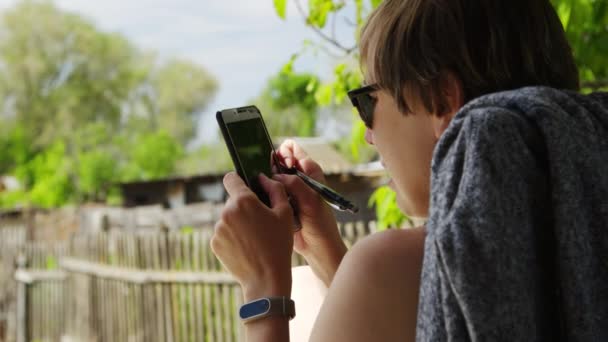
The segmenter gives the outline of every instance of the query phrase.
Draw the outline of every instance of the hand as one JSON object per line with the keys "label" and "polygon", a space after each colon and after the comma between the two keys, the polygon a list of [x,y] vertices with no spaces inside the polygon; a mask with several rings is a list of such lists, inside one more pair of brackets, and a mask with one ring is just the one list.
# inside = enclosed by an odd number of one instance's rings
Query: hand
{"label": "hand", "polygon": [[[275,175],[274,178],[283,184],[295,202],[302,227],[294,236],[294,249],[300,254],[304,256],[316,274],[329,286],[336,270],[347,249],[339,233],[334,213],[327,203],[298,177],[294,175]],[[292,140],[287,140],[279,147],[278,156],[288,168],[294,166],[317,181],[325,183],[325,178],[321,167],[309,157],[303,149]]]}
{"label": "hand", "polygon": [[230,197],[221,213],[220,219],[215,226],[215,231],[211,241],[211,248],[223,265],[237,280],[241,284],[246,301],[268,296],[291,296],[291,255],[293,247],[293,212],[289,204],[284,186],[280,183],[269,179],[265,175],[260,175],[260,183],[269,196],[271,204],[271,209],[260,201],[236,173],[230,172],[224,178],[224,185]]}

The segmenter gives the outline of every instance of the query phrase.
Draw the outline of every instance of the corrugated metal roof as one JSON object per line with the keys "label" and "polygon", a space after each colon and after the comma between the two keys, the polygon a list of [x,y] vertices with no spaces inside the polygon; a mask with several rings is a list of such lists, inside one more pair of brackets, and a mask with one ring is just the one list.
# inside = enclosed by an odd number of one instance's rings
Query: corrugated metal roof
{"label": "corrugated metal roof", "polygon": [[354,170],[354,165],[338,152],[329,142],[322,138],[314,137],[281,137],[274,140],[277,146],[283,143],[285,140],[289,139],[293,140],[304,149],[309,156],[319,164],[326,174],[337,174],[350,173]]}

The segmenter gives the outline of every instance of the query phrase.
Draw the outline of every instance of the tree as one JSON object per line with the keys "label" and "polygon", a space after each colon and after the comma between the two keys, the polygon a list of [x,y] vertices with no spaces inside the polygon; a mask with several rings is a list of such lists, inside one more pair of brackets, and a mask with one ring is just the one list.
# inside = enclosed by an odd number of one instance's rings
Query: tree
{"label": "tree", "polygon": [[589,91],[608,88],[608,65],[605,60],[608,53],[608,0],[597,0],[593,1],[583,0],[552,0],[564,27],[568,39],[573,49],[574,55],[579,71],[584,91]]}
{"label": "tree", "polygon": [[315,98],[315,94],[320,80],[316,76],[309,73],[295,73],[292,66],[295,56],[290,61],[283,66],[278,74],[269,80],[266,87],[258,98],[253,101],[263,113],[268,130],[275,136],[311,136],[315,134],[317,121],[318,103]]}
{"label": "tree", "polygon": [[164,131],[159,131],[152,133],[145,133],[136,137],[132,143],[132,147],[129,151],[128,156],[130,161],[123,175],[123,181],[156,179],[171,175],[174,170],[178,160],[183,156],[183,149],[181,145],[171,137],[171,135]]}
{"label": "tree", "polygon": [[176,59],[172,59],[150,73],[150,83],[152,91],[148,93],[144,102],[149,105],[149,114],[154,130],[163,129],[184,146],[195,137],[197,124],[199,116],[213,97],[217,86],[215,81],[210,77],[208,73],[199,66],[189,61]]}
{"label": "tree", "polygon": [[187,154],[187,155],[178,162],[177,169],[186,174],[221,174],[234,169],[234,167],[226,146],[222,141],[217,143],[205,144]]}
{"label": "tree", "polygon": [[[304,42],[302,50],[314,43],[319,50],[327,52],[331,55],[336,55],[335,77],[319,85],[315,97],[320,107],[343,102],[347,90],[358,86],[353,84],[360,83],[362,77],[358,68],[359,55],[355,44],[338,40],[336,25],[342,25],[345,30],[350,30],[355,38],[369,13],[380,4],[383,0],[356,0],[349,6],[345,0],[309,0],[306,7],[299,0],[293,0],[299,13],[308,27],[316,33],[319,39],[318,43]],[[588,92],[601,89],[608,90],[608,65],[605,61],[605,57],[608,53],[608,0],[551,0],[563,24],[579,68],[583,91]],[[388,188],[380,188],[372,197],[372,201],[376,206],[381,226],[398,225],[405,218],[394,214],[397,207],[395,201],[389,197]],[[359,120],[355,120],[349,142],[349,150],[356,160],[366,145],[364,138],[365,127]],[[287,0],[273,0],[277,15],[281,18],[286,19]]]}
{"label": "tree", "polygon": [[60,10],[50,2],[26,0],[5,11],[0,19],[0,146],[0,172],[16,174],[25,186],[22,196],[10,195],[13,205],[19,197],[26,202],[46,206],[89,200],[103,200],[117,181],[163,177],[174,171],[186,145],[195,136],[198,117],[215,94],[217,83],[205,69],[189,61],[177,59],[161,60],[152,52],[141,51],[120,34],[103,32],[81,16]]}
{"label": "tree", "polygon": [[3,38],[0,43],[0,56],[3,67],[0,76],[0,91],[5,114],[12,116],[27,129],[27,133],[34,144],[38,147],[46,146],[58,137],[62,138],[84,123],[97,120],[102,121],[116,129],[121,119],[121,104],[144,75],[135,64],[136,51],[125,39],[117,35],[100,33],[92,25],[75,15],[61,12],[51,4],[27,1],[4,13],[0,28]]}
{"label": "tree", "polygon": [[25,181],[25,185],[29,188],[29,192],[23,193],[21,197],[13,198],[16,202],[26,201],[47,208],[61,205],[69,201],[73,191],[73,187],[70,177],[70,171],[72,164],[68,158],[65,158],[66,150],[65,144],[60,141],[56,141],[41,153],[36,154],[35,157],[20,165],[15,169],[15,173],[20,180]]}

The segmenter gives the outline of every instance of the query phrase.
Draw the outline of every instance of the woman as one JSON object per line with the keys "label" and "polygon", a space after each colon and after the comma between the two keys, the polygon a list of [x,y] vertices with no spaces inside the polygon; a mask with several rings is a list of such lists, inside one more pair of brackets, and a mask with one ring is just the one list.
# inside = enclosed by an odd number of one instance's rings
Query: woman
{"label": "woman", "polygon": [[[362,65],[368,87],[351,92],[351,98],[367,127],[366,140],[376,148],[393,180],[389,184],[396,192],[400,208],[408,215],[430,217],[426,227],[378,233],[361,241],[348,253],[340,238],[332,212],[298,177],[283,175],[260,179],[271,199],[271,208],[266,208],[233,172],[223,180],[230,197],[215,230],[212,247],[219,259],[242,285],[246,303],[262,297],[291,297],[290,255],[293,249],[304,256],[315,273],[329,288],[311,336],[312,341],[468,340],[502,340],[606,337],[608,331],[598,323],[608,318],[605,285],[608,281],[602,260],[606,260],[605,232],[597,229],[608,220],[608,210],[600,202],[608,188],[607,169],[600,161],[608,157],[606,95],[578,96],[578,72],[558,17],[548,0],[479,1],[461,0],[385,0],[368,20],[360,39]],[[288,317],[276,315],[246,323],[248,341],[288,341]],[[314,178],[323,181],[323,171],[297,145],[288,141],[278,150],[287,166],[295,165]],[[290,229],[293,219],[286,193],[296,200],[303,229],[294,235]],[[580,218],[582,237],[567,235],[565,227],[572,223],[565,212]],[[575,257],[585,260],[585,272],[574,269]],[[573,308],[572,296],[585,301],[584,309]],[[574,175],[577,167],[587,177],[579,183]],[[574,198],[586,199],[587,206],[578,207]],[[582,156],[570,163],[573,148]],[[564,281],[567,271],[578,276]],[[594,299],[602,304],[591,308]]]}

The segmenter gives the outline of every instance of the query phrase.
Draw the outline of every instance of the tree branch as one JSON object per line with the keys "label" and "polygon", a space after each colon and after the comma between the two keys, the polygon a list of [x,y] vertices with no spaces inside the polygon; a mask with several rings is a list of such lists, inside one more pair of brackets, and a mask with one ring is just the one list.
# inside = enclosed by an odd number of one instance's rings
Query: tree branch
{"label": "tree branch", "polygon": [[303,18],[306,24],[318,35],[324,40],[345,53],[346,54],[350,54],[356,50],[357,46],[350,47],[346,47],[339,42],[333,37],[331,37],[326,34],[321,30],[313,25],[309,24],[307,20],[307,16],[303,9],[301,4],[300,4],[299,0],[294,0],[298,11]]}
{"label": "tree branch", "polygon": [[337,17],[336,13],[333,13],[332,16],[331,20],[332,32],[332,36],[335,40],[336,34],[336,17]]}
{"label": "tree branch", "polygon": [[354,22],[349,19],[351,18],[349,18],[345,16],[346,17],[343,17],[345,23],[351,27],[356,28],[357,26],[358,25]]}

